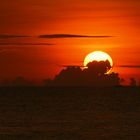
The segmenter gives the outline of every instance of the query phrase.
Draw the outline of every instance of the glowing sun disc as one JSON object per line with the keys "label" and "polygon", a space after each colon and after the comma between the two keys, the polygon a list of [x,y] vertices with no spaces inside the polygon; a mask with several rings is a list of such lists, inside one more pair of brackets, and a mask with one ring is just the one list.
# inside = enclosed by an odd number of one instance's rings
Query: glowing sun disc
{"label": "glowing sun disc", "polygon": [[113,61],[109,54],[106,53],[101,51],[95,51],[91,53],[86,56],[84,60],[84,66],[86,67],[88,63],[94,61],[99,61],[97,62],[101,61],[105,61],[108,60],[112,68],[113,66]]}

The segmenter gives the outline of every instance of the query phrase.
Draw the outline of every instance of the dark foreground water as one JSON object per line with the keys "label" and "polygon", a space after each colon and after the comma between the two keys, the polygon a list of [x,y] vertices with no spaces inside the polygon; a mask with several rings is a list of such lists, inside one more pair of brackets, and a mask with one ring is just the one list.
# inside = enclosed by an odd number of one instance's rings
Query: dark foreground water
{"label": "dark foreground water", "polygon": [[95,88],[1,88],[0,91],[0,140],[140,140],[140,88],[125,88],[119,87],[117,88],[101,88],[103,89]]}

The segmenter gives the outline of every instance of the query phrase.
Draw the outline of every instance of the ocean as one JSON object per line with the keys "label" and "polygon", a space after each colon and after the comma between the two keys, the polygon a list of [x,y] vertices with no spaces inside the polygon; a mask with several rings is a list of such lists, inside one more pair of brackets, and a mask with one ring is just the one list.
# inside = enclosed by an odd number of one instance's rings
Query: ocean
{"label": "ocean", "polygon": [[8,88],[0,88],[0,140],[139,140],[140,138],[140,88],[132,87],[112,87],[108,88],[74,87],[49,87],[51,88],[43,87],[28,87]]}

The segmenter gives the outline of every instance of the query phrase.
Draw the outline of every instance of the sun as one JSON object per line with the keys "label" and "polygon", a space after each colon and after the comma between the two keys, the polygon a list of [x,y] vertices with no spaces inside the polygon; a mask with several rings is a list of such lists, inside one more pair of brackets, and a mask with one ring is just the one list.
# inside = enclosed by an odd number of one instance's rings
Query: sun
{"label": "sun", "polygon": [[88,63],[94,61],[99,61],[97,62],[101,61],[105,61],[108,60],[112,68],[113,66],[113,61],[110,55],[102,51],[95,51],[91,53],[90,53],[85,57],[84,62],[84,66],[86,67]]}

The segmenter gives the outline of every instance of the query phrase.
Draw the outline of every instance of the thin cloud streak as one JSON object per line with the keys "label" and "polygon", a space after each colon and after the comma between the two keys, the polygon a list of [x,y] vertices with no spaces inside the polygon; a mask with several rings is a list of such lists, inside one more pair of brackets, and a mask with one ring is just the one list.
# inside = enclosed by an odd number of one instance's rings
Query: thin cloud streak
{"label": "thin cloud streak", "polygon": [[109,38],[114,36],[93,36],[83,35],[69,34],[45,34],[47,35],[43,34],[45,35],[40,35],[39,38],[46,38],[50,39],[57,38]]}
{"label": "thin cloud streak", "polygon": [[6,50],[8,49],[0,49],[0,54],[2,54],[8,51]]}
{"label": "thin cloud streak", "polygon": [[[45,34],[37,36],[39,38],[46,38],[50,39],[57,38],[110,38],[114,36],[103,35],[99,36],[82,35],[72,34]],[[4,34],[0,34],[0,39],[4,39],[15,38],[25,38],[32,37],[34,36],[24,35],[16,35]]]}
{"label": "thin cloud streak", "polygon": [[0,39],[4,39],[13,38],[25,38],[30,37],[32,36],[22,35],[16,35],[4,34],[0,34]]}
{"label": "thin cloud streak", "polygon": [[140,65],[121,65],[117,67],[126,68],[140,68]]}
{"label": "thin cloud streak", "polygon": [[22,46],[29,46],[27,45],[31,46],[29,45],[33,46],[31,45],[38,46],[42,46],[40,45],[45,46],[50,46],[55,44],[43,43],[0,43],[0,46],[19,46],[17,45]]}

